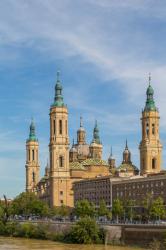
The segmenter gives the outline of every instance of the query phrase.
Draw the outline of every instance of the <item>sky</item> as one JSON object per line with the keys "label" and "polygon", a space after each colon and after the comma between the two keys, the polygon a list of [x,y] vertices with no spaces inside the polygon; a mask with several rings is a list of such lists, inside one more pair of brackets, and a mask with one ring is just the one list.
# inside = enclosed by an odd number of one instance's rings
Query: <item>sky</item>
{"label": "sky", "polygon": [[103,145],[103,158],[107,160],[112,145],[117,166],[121,163],[126,137],[128,141],[128,145],[132,155],[132,162],[139,167],[139,145],[141,138],[141,129],[140,116],[145,104],[149,72],[151,72],[151,83],[155,92],[154,98],[160,113],[160,134],[163,147],[163,156],[162,169],[166,164],[166,154],[165,150],[166,140],[166,115],[165,111],[166,103],[166,48],[165,44],[166,34],[166,0],[83,0],[49,0],[45,1],[39,0],[0,0],[0,197],[6,194],[8,198],[14,197],[25,190],[25,143],[29,133],[29,125],[33,116],[36,126],[36,132],[40,146],[40,156],[41,176],[43,175],[48,156],[49,132],[49,110],[54,98],[54,89],[56,82],[56,72],[60,70],[60,77],[63,87],[64,102],[67,104],[69,112],[69,124],[70,142],[74,137],[76,141],[76,132],[79,126],[79,116],[83,115],[83,121],[87,134],[87,142],[90,143],[92,139],[92,133],[95,121],[97,119],[100,131],[100,135]]}

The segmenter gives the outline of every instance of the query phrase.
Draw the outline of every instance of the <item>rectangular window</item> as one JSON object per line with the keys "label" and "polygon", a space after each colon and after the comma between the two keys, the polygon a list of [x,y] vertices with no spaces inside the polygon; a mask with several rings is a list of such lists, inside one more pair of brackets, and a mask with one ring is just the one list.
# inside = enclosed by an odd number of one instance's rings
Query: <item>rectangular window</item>
{"label": "rectangular window", "polygon": [[28,156],[30,162],[30,148],[28,151]]}
{"label": "rectangular window", "polygon": [[67,119],[65,124],[66,130],[66,136],[68,134],[67,131]]}
{"label": "rectangular window", "polygon": [[63,200],[60,200],[61,205],[63,205]]}
{"label": "rectangular window", "polygon": [[63,156],[60,156],[59,159],[59,167],[63,167]]}
{"label": "rectangular window", "polygon": [[62,120],[59,120],[59,134],[62,134]]}
{"label": "rectangular window", "polygon": [[57,121],[53,120],[53,132],[55,136],[56,130],[56,122]]}
{"label": "rectangular window", "polygon": [[63,195],[63,191],[60,191],[60,195]]}
{"label": "rectangular window", "polygon": [[35,153],[33,148],[32,153],[32,160],[35,160]]}

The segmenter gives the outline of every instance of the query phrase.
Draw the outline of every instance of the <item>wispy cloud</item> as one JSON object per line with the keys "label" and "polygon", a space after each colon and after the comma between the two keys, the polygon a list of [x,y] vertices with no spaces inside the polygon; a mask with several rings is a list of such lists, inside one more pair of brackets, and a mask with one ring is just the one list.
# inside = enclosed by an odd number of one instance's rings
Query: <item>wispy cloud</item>
{"label": "wispy cloud", "polygon": [[[166,16],[165,11],[166,3],[161,0],[157,2],[153,0],[130,0],[122,1],[96,0],[74,1],[65,0],[59,1],[52,0],[44,1],[40,0],[18,1],[7,0],[0,2],[0,68],[2,83],[9,81],[10,88],[6,90],[7,96],[1,98],[0,103],[8,109],[15,103],[15,108],[8,114],[1,112],[0,138],[2,142],[0,148],[1,153],[12,155],[12,159],[7,162],[7,158],[3,161],[3,155],[0,161],[3,166],[4,178],[7,174],[6,170],[10,169],[10,165],[14,165],[16,170],[18,165],[23,177],[25,146],[25,134],[27,130],[22,127],[27,125],[31,116],[35,116],[38,122],[38,133],[41,144],[41,161],[44,166],[48,153],[48,132],[44,132],[49,128],[48,111],[51,100],[47,96],[51,93],[53,99],[53,91],[49,85],[54,77],[40,74],[40,79],[33,77],[39,69],[37,65],[42,64],[40,71],[47,71],[46,65],[50,62],[57,68],[60,64],[71,70],[69,83],[65,83],[65,99],[70,109],[70,116],[71,132],[76,131],[78,118],[80,113],[84,114],[88,126],[92,125],[88,132],[90,141],[91,131],[95,117],[99,120],[102,136],[106,145],[104,153],[106,157],[109,146],[108,135],[114,138],[111,143],[115,144],[116,154],[120,154],[121,148],[117,145],[120,141],[115,139],[116,134],[117,138],[131,136],[131,146],[136,160],[138,149],[138,144],[132,136],[136,134],[137,139],[140,132],[140,124],[139,117],[145,101],[145,91],[148,81],[148,72],[152,72],[152,85],[154,85],[156,105],[160,108],[162,133],[164,138],[166,119],[165,113],[166,99],[166,84],[165,35],[165,26]],[[16,87],[20,78],[20,90],[10,87],[14,83]],[[1,84],[1,90],[4,96],[5,85]],[[9,122],[8,126],[3,130],[7,122]],[[12,91],[17,94],[11,96]],[[4,132],[10,130],[11,134]],[[30,55],[33,51],[35,56]]]}

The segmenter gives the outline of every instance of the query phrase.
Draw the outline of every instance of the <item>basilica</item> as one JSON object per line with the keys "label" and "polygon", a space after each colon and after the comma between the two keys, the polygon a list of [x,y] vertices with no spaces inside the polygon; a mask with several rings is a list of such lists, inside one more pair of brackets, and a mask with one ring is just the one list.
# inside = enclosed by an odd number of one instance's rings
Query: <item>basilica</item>
{"label": "basilica", "polygon": [[149,77],[149,85],[146,93],[147,97],[145,105],[141,115],[142,136],[139,148],[140,152],[140,170],[132,163],[130,149],[129,151],[127,140],[123,153],[122,162],[120,166],[116,166],[116,161],[112,154],[112,149],[110,155],[106,162],[102,157],[102,152],[103,146],[100,139],[99,127],[96,120],[93,131],[92,141],[88,144],[86,140],[86,131],[83,125],[83,118],[80,116],[80,125],[77,131],[77,140],[75,144],[74,140],[71,147],[70,146],[68,130],[68,109],[64,102],[62,90],[62,86],[58,72],[55,88],[55,96],[49,112],[50,120],[49,156],[49,161],[45,169],[45,175],[40,179],[39,148],[39,143],[36,135],[34,122],[32,121],[30,125],[30,131],[28,139],[26,141],[26,192],[33,192],[41,199],[47,202],[51,207],[64,205],[70,207],[74,207],[73,184],[81,180],[99,177],[111,176],[111,178],[128,179],[140,176],[147,176],[161,173],[161,161],[162,147],[159,136],[159,112],[155,105],[154,98],[153,99],[154,92]]}

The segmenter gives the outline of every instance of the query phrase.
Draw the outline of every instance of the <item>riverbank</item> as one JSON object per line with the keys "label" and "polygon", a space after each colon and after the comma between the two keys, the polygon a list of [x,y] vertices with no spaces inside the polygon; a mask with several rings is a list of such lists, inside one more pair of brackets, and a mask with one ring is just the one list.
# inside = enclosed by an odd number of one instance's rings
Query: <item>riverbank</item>
{"label": "riverbank", "polygon": [[0,250],[7,250],[5,249],[11,250],[15,249],[20,250],[34,250],[32,249],[39,250],[43,249],[46,250],[92,250],[93,247],[93,250],[145,250],[145,248],[136,247],[122,246],[113,246],[107,245],[109,246],[99,245],[89,245],[67,244],[45,240],[26,239],[20,238],[4,237],[0,237]]}
{"label": "riverbank", "polygon": [[[81,220],[76,224],[65,227],[60,224],[54,224],[54,227],[51,223],[47,223],[27,222],[17,223],[9,222],[5,225],[2,223],[0,223],[0,236],[12,237],[13,238],[35,239],[52,241],[57,243],[66,244],[66,243],[70,244],[74,243],[75,244],[79,243],[82,244],[100,244],[120,247],[125,246],[132,249],[138,249],[136,248],[145,249],[160,249],[165,249],[163,242],[165,238],[161,240],[152,240],[157,238],[156,229],[158,234],[162,236],[160,228],[156,228],[155,231],[151,227],[151,232],[147,227],[139,228],[135,228],[132,226],[124,228],[123,229],[115,226],[111,226],[104,228],[99,227],[95,222],[86,218],[87,219]],[[141,241],[143,234],[146,241]],[[153,236],[149,242],[149,236]],[[152,242],[153,246],[149,247]],[[123,234],[119,233],[123,230]],[[121,235],[123,237],[118,237]],[[155,247],[157,243],[157,248]]]}

